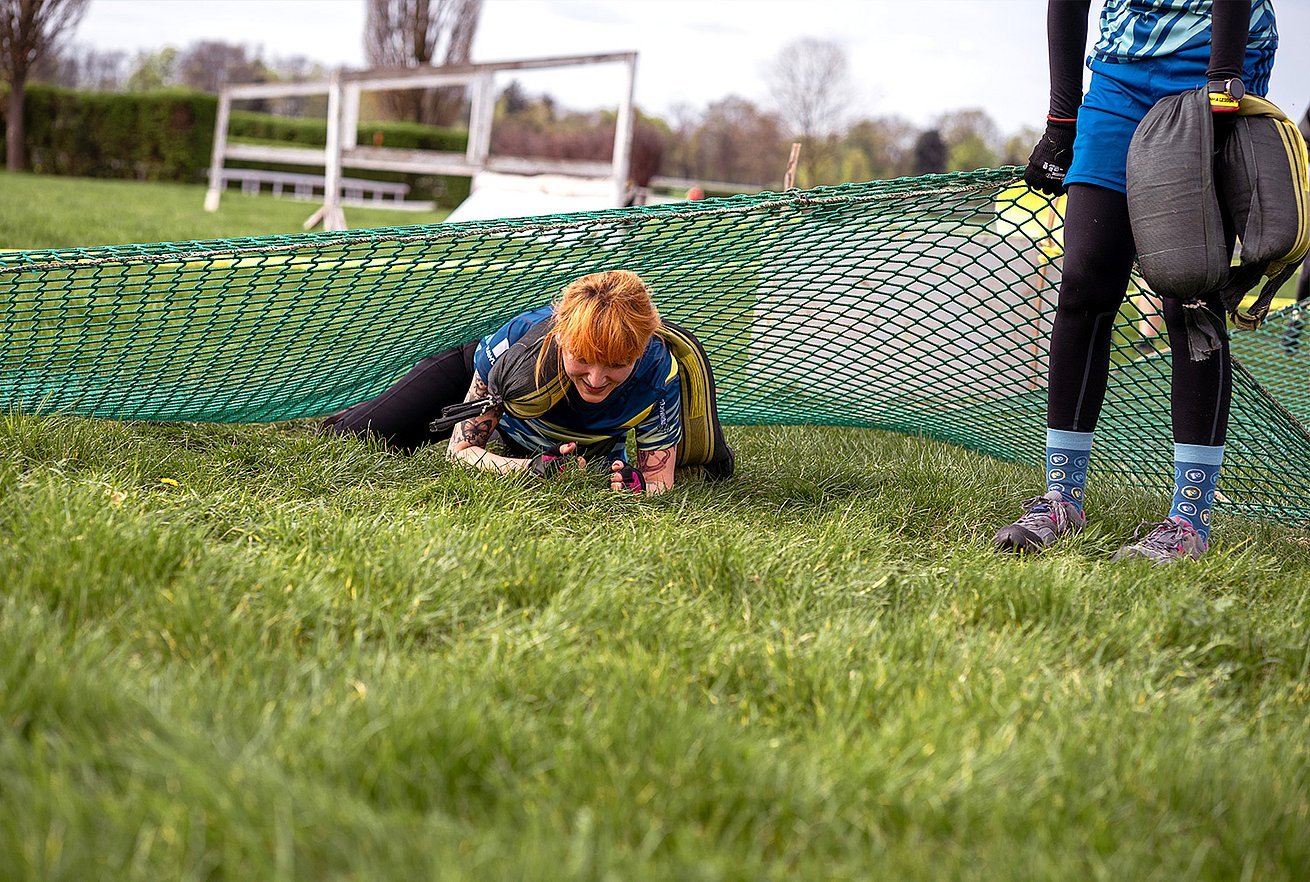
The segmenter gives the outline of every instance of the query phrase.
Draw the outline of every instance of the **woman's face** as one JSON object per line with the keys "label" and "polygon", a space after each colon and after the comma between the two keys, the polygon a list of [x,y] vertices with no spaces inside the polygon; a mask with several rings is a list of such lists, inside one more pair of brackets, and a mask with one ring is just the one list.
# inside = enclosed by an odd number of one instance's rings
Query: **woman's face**
{"label": "woman's face", "polygon": [[564,372],[584,401],[595,404],[602,401],[634,372],[635,362],[619,365],[596,364],[577,358],[567,351],[562,354]]}

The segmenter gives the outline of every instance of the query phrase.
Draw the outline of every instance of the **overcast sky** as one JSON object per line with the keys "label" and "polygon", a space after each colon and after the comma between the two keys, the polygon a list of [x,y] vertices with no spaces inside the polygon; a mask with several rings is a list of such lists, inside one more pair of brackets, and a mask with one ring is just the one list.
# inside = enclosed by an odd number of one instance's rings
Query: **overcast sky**
{"label": "overcast sky", "polygon": [[[852,63],[851,117],[900,115],[923,127],[950,110],[984,108],[1006,133],[1042,123],[1046,110],[1045,0],[486,0],[473,51],[474,62],[590,52],[638,51],[637,102],[645,111],[666,116],[680,103],[698,109],[733,92],[768,105],[766,71],[785,43],[802,35],[830,39],[845,47]],[[265,59],[301,55],[331,66],[363,67],[364,0],[92,0],[73,41],[105,50],[142,51],[211,38],[260,48]],[[1282,42],[1271,87],[1270,98],[1298,119],[1310,98],[1310,0],[1275,0]],[[519,77],[529,92],[551,91],[566,105],[578,107],[616,103],[619,89],[618,71],[598,67],[570,75],[541,73]]]}

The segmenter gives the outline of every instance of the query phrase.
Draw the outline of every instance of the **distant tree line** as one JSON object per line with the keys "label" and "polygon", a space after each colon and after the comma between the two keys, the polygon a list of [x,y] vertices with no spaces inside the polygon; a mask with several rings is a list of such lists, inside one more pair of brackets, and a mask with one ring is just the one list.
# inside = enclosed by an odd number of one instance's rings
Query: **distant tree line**
{"label": "distant tree line", "polygon": [[[748,99],[733,95],[710,102],[702,111],[680,106],[667,119],[638,113],[633,137],[632,178],[641,185],[655,175],[777,189],[781,184],[792,142],[804,144],[797,185],[809,186],[1022,164],[1040,133],[1029,129],[1005,138],[988,115],[980,110],[965,110],[944,114],[925,129],[896,116],[863,118],[805,138],[776,111],[765,109]],[[584,113],[561,108],[550,95],[527,96],[516,81],[500,93],[493,135],[493,152],[518,155],[605,160],[612,154],[613,112]]]}
{"label": "distant tree line", "polygon": [[[699,108],[682,105],[663,118],[638,112],[630,167],[632,180],[643,186],[655,175],[766,188],[780,187],[791,143],[803,144],[796,184],[803,187],[1023,163],[1039,133],[1031,127],[1006,136],[983,110],[967,109],[943,114],[924,127],[897,116],[851,117],[851,80],[844,50],[832,42],[803,38],[783,48],[766,74],[770,100],[763,104],[735,94],[716,99]],[[306,57],[268,58],[245,46],[212,40],[129,55],[47,40],[24,76],[31,80],[74,89],[111,92],[149,92],[174,86],[214,94],[226,83],[290,82],[326,78],[328,70]],[[369,0],[366,53],[374,65],[399,67],[466,62],[483,0]],[[613,148],[614,112],[564,109],[550,94],[530,95],[518,81],[511,81],[498,96],[492,148],[497,154],[608,161]],[[462,88],[446,88],[366,95],[366,118],[459,126],[469,110]],[[325,98],[301,96],[249,103],[246,108],[293,117],[323,117]],[[0,0],[13,8],[31,0]],[[76,14],[82,4],[67,0]]]}
{"label": "distant tree line", "polygon": [[302,56],[265,59],[257,49],[215,40],[202,40],[180,49],[171,46],[132,55],[119,51],[103,51],[75,43],[43,58],[34,73],[34,79],[65,88],[98,91],[150,91],[174,87],[216,93],[226,84],[306,81],[325,78],[329,72],[323,65]]}

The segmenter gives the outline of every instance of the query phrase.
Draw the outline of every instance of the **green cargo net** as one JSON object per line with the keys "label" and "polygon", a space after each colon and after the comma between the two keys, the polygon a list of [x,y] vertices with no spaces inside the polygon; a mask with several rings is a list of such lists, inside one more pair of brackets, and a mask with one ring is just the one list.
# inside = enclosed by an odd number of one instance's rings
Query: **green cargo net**
{"label": "green cargo net", "polygon": [[[524,309],[541,305],[577,276],[614,267],[636,271],[650,283],[663,314],[699,335],[714,362],[725,423],[861,426],[929,436],[1003,459],[1039,463],[1044,440],[1046,353],[1060,273],[1061,219],[1051,202],[1019,185],[1013,168],[678,204],[517,220],[0,255],[0,405],[26,412],[65,412],[103,418],[166,421],[262,422],[319,416],[375,395],[425,356],[486,335]],[[1222,492],[1229,512],[1299,523],[1310,520],[1310,402],[1306,390],[1310,329],[1298,340],[1299,309],[1278,313],[1259,332],[1234,332],[1235,386]],[[1161,324],[1158,307],[1137,283],[1115,326],[1112,372],[1093,466],[1165,492],[1173,481],[1168,399],[1171,354],[1150,328]]]}

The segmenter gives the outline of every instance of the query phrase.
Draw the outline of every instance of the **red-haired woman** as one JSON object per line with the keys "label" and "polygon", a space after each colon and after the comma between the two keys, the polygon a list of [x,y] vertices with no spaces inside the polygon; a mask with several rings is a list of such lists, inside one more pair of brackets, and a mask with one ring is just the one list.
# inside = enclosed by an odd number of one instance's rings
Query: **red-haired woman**
{"label": "red-haired woman", "polygon": [[[330,421],[330,428],[341,433],[376,434],[401,447],[410,449],[442,437],[427,426],[451,398],[447,392],[455,378],[467,386],[468,414],[454,423],[448,449],[451,458],[477,468],[502,473],[525,471],[546,477],[571,463],[608,472],[612,489],[657,494],[673,487],[683,433],[679,366],[660,332],[664,327],[645,284],[635,273],[617,270],[586,275],[567,285],[552,304],[520,314],[496,332],[467,347],[426,360],[379,397],[346,410]],[[627,462],[626,443],[629,431],[636,434],[636,466]],[[514,388],[527,389],[536,408],[515,406],[524,399]],[[497,436],[505,453],[487,449]]]}

